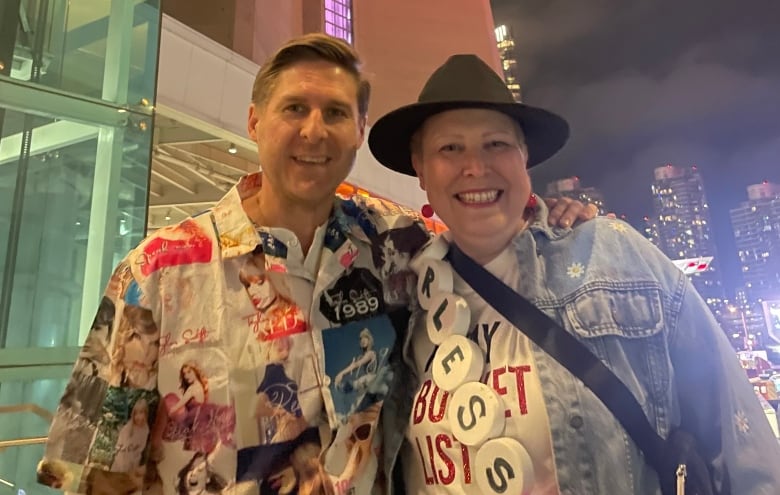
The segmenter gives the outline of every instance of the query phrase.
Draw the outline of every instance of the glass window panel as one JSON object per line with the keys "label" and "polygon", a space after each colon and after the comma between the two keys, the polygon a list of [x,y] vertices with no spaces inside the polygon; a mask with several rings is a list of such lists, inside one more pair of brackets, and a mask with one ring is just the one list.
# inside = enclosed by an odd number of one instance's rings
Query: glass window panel
{"label": "glass window panel", "polygon": [[[152,99],[156,80],[156,64],[160,22],[159,0],[115,2],[104,0],[80,0],[76,2],[23,0],[19,2],[19,16],[5,16],[0,21],[0,28],[15,31],[17,36],[13,40],[12,63],[6,63],[2,74],[23,81],[33,82],[88,97],[101,99],[118,104],[136,104],[141,98]],[[112,23],[110,19],[120,19]]]}
{"label": "glass window panel", "polygon": [[[103,287],[109,273],[103,270],[100,280],[85,281],[90,262],[111,266],[143,237],[147,196],[148,152],[151,145],[151,129],[147,117],[134,118],[126,129],[107,129],[52,117],[42,117],[6,110],[0,149],[0,176],[0,187],[3,199],[0,203],[0,231],[4,234],[0,243],[0,257],[4,262],[4,280],[9,280],[5,270],[14,269],[11,285],[0,289],[11,293],[7,332],[0,347],[56,347],[77,345],[82,325],[82,294],[86,281]],[[91,227],[106,233],[106,259],[88,260],[88,239]],[[105,178],[116,174],[115,185],[104,210],[95,195],[106,191]],[[15,145],[23,140],[25,129],[29,129],[31,154],[24,164]],[[25,185],[21,195],[21,210],[13,204],[19,174],[24,174]],[[114,152],[97,143],[111,134],[115,145]],[[93,214],[98,214],[106,225],[91,226]],[[16,247],[13,265],[5,266],[5,261]],[[18,236],[14,237],[11,227],[16,221],[19,225]]]}

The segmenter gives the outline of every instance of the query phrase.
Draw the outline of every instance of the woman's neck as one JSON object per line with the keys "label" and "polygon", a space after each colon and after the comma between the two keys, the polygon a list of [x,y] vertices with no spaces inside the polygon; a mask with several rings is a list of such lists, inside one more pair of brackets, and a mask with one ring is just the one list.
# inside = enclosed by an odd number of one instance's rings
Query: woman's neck
{"label": "woman's neck", "polygon": [[516,231],[508,235],[505,233],[500,233],[494,236],[484,236],[480,237],[474,236],[459,237],[452,231],[452,236],[453,242],[467,255],[482,266],[486,265],[495,259],[511,245],[513,239],[527,228],[530,224],[530,218],[524,217],[521,224]]}

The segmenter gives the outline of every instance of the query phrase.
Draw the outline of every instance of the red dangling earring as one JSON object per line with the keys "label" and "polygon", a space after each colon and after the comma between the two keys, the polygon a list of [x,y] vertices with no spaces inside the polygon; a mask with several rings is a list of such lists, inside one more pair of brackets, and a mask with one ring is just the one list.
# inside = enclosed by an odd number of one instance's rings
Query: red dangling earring
{"label": "red dangling earring", "polygon": [[525,208],[526,211],[531,211],[535,210],[538,204],[538,201],[536,195],[532,192]]}
{"label": "red dangling earring", "polygon": [[426,218],[430,218],[434,215],[434,211],[431,205],[426,203],[422,206],[421,211],[422,216]]}

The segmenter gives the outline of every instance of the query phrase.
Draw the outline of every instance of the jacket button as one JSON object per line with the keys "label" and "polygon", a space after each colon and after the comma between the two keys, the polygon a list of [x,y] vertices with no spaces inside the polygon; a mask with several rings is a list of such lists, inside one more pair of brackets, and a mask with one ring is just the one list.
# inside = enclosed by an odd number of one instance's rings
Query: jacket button
{"label": "jacket button", "polygon": [[582,417],[578,415],[576,415],[571,417],[569,423],[571,427],[575,429],[579,429],[583,426],[584,422]]}

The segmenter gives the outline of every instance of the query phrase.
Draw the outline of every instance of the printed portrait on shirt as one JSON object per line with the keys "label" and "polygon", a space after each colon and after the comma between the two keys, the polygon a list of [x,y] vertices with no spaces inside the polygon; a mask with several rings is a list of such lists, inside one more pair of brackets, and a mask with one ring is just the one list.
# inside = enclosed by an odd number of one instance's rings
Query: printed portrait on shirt
{"label": "printed portrait on shirt", "polygon": [[320,298],[319,309],[323,316],[334,325],[342,325],[375,317],[385,312],[385,306],[383,285],[369,269],[363,268],[348,268],[346,273],[341,277],[330,287],[324,290]]}
{"label": "printed portrait on shirt", "polygon": [[409,295],[416,289],[416,276],[408,266],[412,256],[428,239],[428,234],[415,224],[407,227],[390,229],[379,234],[376,241],[372,243],[372,256],[374,265],[379,271],[384,289],[383,293],[385,302],[391,306],[397,306],[409,304]]}
{"label": "printed portrait on shirt", "polygon": [[115,313],[115,304],[107,297],[103,297],[92,325],[75,365],[75,372],[94,377],[98,376],[108,381],[111,358],[108,350],[112,336]]}
{"label": "printed portrait on shirt", "polygon": [[126,304],[122,312],[122,318],[117,326],[113,353],[111,359],[111,373],[110,382],[111,386],[151,389],[155,387],[157,372],[159,349],[159,331],[153,319],[151,311],[131,304]]}
{"label": "printed portrait on shirt", "polygon": [[105,292],[105,296],[112,300],[118,301],[123,299],[128,290],[130,284],[134,282],[132,271],[127,261],[123,261],[118,264],[109,280],[108,285]]}
{"label": "printed portrait on shirt", "polygon": [[75,463],[83,463],[86,459],[102,412],[103,402],[108,386],[105,381],[97,377],[74,374],[71,378],[60,401],[54,421],[50,429],[46,452],[47,457],[56,458]]}
{"label": "printed portrait on shirt", "polygon": [[217,472],[209,455],[202,452],[196,452],[184,466],[177,472],[175,486],[177,495],[206,495],[226,493],[229,484],[227,480]]}
{"label": "printed portrait on shirt", "polygon": [[241,449],[238,453],[238,463],[236,477],[237,482],[254,480],[258,483],[261,495],[294,494],[322,494],[323,482],[319,466],[319,460],[321,449],[319,439],[319,429],[315,427],[308,427],[295,440],[279,443],[262,445]]}
{"label": "printed portrait on shirt", "polygon": [[133,473],[139,470],[142,477],[142,465],[146,455],[150,429],[156,410],[158,400],[156,392],[143,390],[109,387],[103,405],[101,418],[89,458],[90,462],[107,468],[114,472]]}
{"label": "printed portrait on shirt", "polygon": [[322,335],[325,352],[325,371],[330,380],[330,386],[337,414],[343,419],[351,414],[365,409],[369,406],[384,399],[389,389],[392,376],[387,362],[395,340],[395,331],[387,315],[322,331]]}
{"label": "printed portrait on shirt", "polygon": [[194,360],[184,361],[178,371],[178,391],[165,394],[163,401],[162,420],[165,425],[161,439],[168,442],[183,441],[183,450],[211,453],[219,442],[232,446],[232,434],[235,423],[235,415],[232,407],[213,403],[210,399],[210,385],[209,376],[203,366]]}
{"label": "printed portrait on shirt", "polygon": [[257,422],[260,444],[267,444],[285,442],[297,438],[307,426],[307,422],[303,415],[299,395],[299,385],[288,373],[288,363],[293,346],[293,339],[289,336],[284,335],[268,341],[263,345],[265,367],[256,391],[257,397],[255,416]]}
{"label": "printed portrait on shirt", "polygon": [[85,470],[87,474],[78,492],[88,495],[134,495],[142,486],[142,479],[139,472],[131,474],[112,472],[97,468],[86,467]]}
{"label": "printed portrait on shirt", "polygon": [[322,493],[323,487],[322,477],[319,468],[319,461],[320,447],[318,443],[312,442],[305,442],[295,448],[289,456],[279,458],[276,464],[270,469],[270,473],[260,482],[260,495],[310,495]]}
{"label": "printed portrait on shirt", "polygon": [[272,336],[289,335],[305,332],[307,328],[306,318],[300,308],[292,301],[288,290],[283,281],[283,274],[276,274],[266,269],[265,257],[260,249],[256,249],[248,258],[246,262],[239,272],[239,279],[257,311],[256,319],[253,330],[258,341],[268,341]]}
{"label": "printed portrait on shirt", "polygon": [[42,459],[37,466],[36,472],[37,482],[50,487],[56,490],[67,491],[74,491],[78,490],[81,479],[81,474],[84,469],[82,465],[78,464],[67,463],[63,461],[54,459]]}
{"label": "printed portrait on shirt", "polygon": [[196,292],[191,277],[165,276],[167,273],[161,276],[161,292],[162,304],[164,312],[169,313],[176,313],[179,318],[190,316],[194,309],[192,305]]}
{"label": "printed portrait on shirt", "polygon": [[325,469],[339,486],[348,493],[350,489],[357,493],[367,493],[371,491],[371,486],[354,486],[354,480],[360,478],[372,458],[371,453],[376,446],[375,434],[381,409],[381,402],[376,402],[365,409],[349,417],[345,425],[339,428],[332,448],[328,450],[325,460]]}

